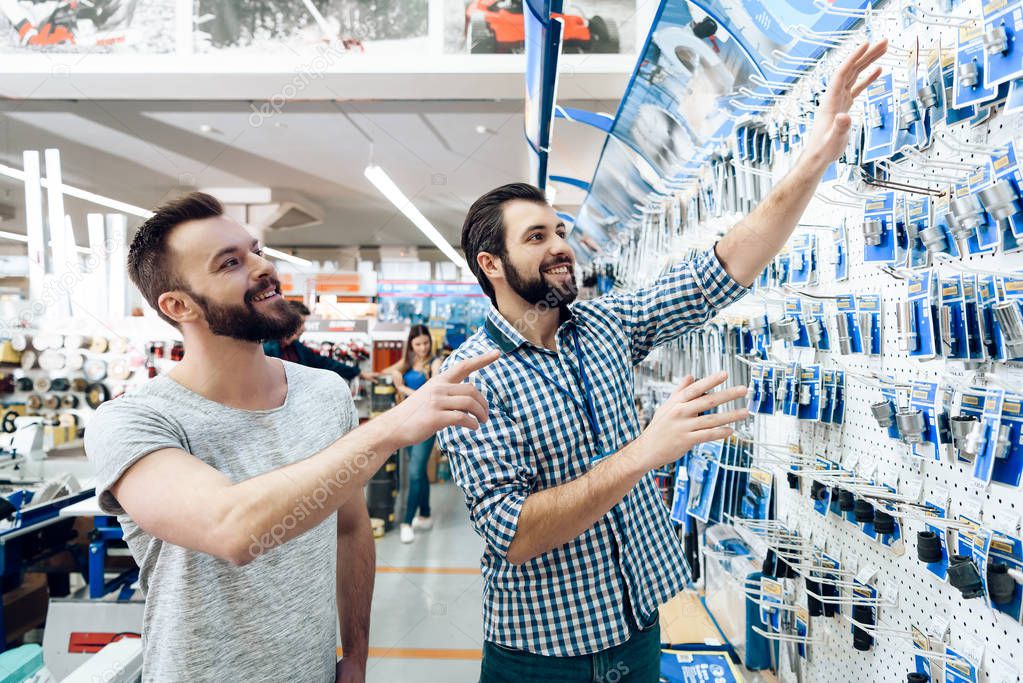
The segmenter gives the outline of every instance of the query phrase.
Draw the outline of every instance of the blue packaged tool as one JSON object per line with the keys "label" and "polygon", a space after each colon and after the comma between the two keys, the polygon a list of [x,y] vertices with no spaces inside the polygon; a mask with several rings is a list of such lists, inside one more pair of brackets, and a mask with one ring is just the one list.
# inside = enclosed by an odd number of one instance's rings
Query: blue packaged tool
{"label": "blue packaged tool", "polygon": [[999,440],[1002,406],[1004,399],[1004,391],[998,388],[987,388],[986,393],[986,398],[981,419],[981,423],[983,427],[982,447],[977,454],[974,464],[973,475],[975,479],[986,484],[991,481],[996,457],[1000,448]]}
{"label": "blue packaged tool", "polygon": [[1003,394],[1002,410],[998,433],[994,435],[995,441],[991,481],[1014,487],[1020,486],[1023,471],[1023,446],[1020,441],[1023,437],[1023,397],[1012,393]]}
{"label": "blue packaged tool", "polygon": [[960,360],[968,360],[970,352],[966,324],[966,313],[962,279],[962,275],[953,275],[939,279],[941,300],[939,316],[939,337],[940,355],[947,359]]}
{"label": "blue packaged tool", "polygon": [[982,3],[984,22],[984,36],[983,40],[985,47],[984,84],[985,88],[991,88],[1023,76],[1023,45],[1019,45],[1017,37],[1021,27],[1020,6],[1019,0],[998,0],[1000,1]]}
{"label": "blue packaged tool", "polygon": [[971,21],[961,26],[957,32],[957,38],[955,68],[955,92],[953,100],[956,107],[961,108],[968,105],[975,105],[995,99],[997,95],[997,87],[985,87],[985,55],[983,25],[978,21]]}
{"label": "blue packaged tool", "polygon": [[896,238],[894,209],[895,201],[893,192],[884,192],[875,197],[864,202],[864,217],[862,226],[864,241],[864,262],[873,263],[883,263],[891,265],[896,264]]}
{"label": "blue packaged tool", "polygon": [[821,383],[821,365],[812,365],[801,369],[799,376],[798,403],[797,415],[800,420],[820,421],[821,415],[821,398],[822,394]]}
{"label": "blue packaged tool", "polygon": [[889,158],[895,154],[897,125],[892,76],[890,73],[881,76],[869,86],[865,106],[866,131],[862,163]]}
{"label": "blue packaged tool", "polygon": [[863,353],[869,356],[880,356],[883,348],[882,300],[879,294],[864,294],[857,297],[857,313]]}
{"label": "blue packaged tool", "polygon": [[935,274],[928,270],[907,280],[907,301],[897,307],[900,350],[909,352],[910,356],[918,360],[929,360],[937,357],[936,340],[936,326],[933,314],[933,303],[935,299]]}
{"label": "blue packaged tool", "polygon": [[[1017,534],[1006,533],[998,530],[993,530],[988,546],[988,555],[986,559],[985,585],[989,606],[1010,616],[1019,624],[1023,615],[1023,588],[1010,578],[1001,580],[1001,584],[992,586],[992,575],[1007,574],[1007,570],[1023,571],[1023,544]],[[1007,586],[1012,593],[1004,590]]]}

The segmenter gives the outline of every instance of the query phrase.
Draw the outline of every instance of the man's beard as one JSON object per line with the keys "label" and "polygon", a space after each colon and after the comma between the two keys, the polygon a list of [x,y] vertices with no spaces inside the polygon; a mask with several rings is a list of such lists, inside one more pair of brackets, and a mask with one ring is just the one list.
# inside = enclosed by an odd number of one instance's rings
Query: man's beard
{"label": "man's beard", "polygon": [[246,292],[244,304],[218,304],[192,291],[187,292],[202,309],[210,330],[213,334],[248,342],[259,342],[284,339],[292,335],[302,323],[302,316],[282,298],[266,313],[262,313],[256,309],[252,302],[252,298],[265,291],[270,284],[280,285],[274,281],[260,285]]}
{"label": "man's beard", "polygon": [[564,285],[554,285],[548,282],[542,273],[543,269],[549,268],[561,264],[572,267],[570,262],[563,260],[542,264],[536,278],[529,281],[507,258],[504,259],[506,280],[511,288],[521,297],[531,305],[537,305],[544,302],[553,307],[564,307],[573,302],[577,296],[577,287],[574,279],[568,279]]}

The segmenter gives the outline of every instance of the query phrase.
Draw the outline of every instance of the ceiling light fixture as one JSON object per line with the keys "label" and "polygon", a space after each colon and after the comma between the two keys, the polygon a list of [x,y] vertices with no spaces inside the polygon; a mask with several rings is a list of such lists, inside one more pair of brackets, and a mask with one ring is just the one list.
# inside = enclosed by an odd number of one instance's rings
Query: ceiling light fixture
{"label": "ceiling light fixture", "polygon": [[[81,199],[100,206],[104,206],[113,210],[138,217],[144,220],[154,215],[152,211],[62,183],[61,188],[64,194]],[[276,259],[287,261],[306,267],[312,266],[313,262],[264,246],[264,253]],[[25,181],[25,172],[13,167],[0,164],[0,174],[17,180]],[[6,233],[0,230],[0,238],[12,239],[20,241],[27,241],[27,237],[13,233]],[[46,178],[40,178],[40,184],[44,187],[49,187]]]}
{"label": "ceiling light fixture", "polygon": [[370,165],[365,168],[364,174],[369,181],[426,236],[443,254],[465,272],[469,269],[467,262],[444,238],[423,214],[418,210],[381,167],[374,165]]}
{"label": "ceiling light fixture", "polygon": [[264,254],[280,260],[286,261],[298,265],[306,267],[311,267],[314,263],[309,260],[290,254],[274,249],[270,247],[264,246],[263,249]]}

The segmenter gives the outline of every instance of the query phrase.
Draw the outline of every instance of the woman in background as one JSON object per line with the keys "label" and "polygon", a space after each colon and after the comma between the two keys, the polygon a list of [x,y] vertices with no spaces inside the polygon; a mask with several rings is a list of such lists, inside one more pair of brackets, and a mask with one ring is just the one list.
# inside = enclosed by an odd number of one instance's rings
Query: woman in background
{"label": "woman in background", "polygon": [[[435,441],[435,435],[410,448],[409,469],[409,488],[403,521],[400,526],[400,540],[404,543],[412,543],[415,537],[414,529],[430,530],[432,523],[429,501],[430,486],[427,475],[427,466]],[[408,397],[426,383],[435,372],[439,371],[441,359],[435,357],[433,350],[433,340],[428,328],[423,325],[413,325],[410,331],[402,361],[389,368],[399,397]]]}

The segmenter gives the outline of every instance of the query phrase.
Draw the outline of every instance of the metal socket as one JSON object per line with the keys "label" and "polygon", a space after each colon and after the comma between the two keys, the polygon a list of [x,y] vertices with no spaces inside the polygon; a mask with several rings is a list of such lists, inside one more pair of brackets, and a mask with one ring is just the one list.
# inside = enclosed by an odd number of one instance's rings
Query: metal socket
{"label": "metal socket", "polygon": [[812,346],[819,349],[819,347],[823,334],[823,325],[820,319],[815,317],[813,318],[809,318],[805,323],[808,338]]}
{"label": "metal socket", "polygon": [[919,237],[925,248],[928,252],[934,254],[946,251],[947,247],[946,237],[940,226],[934,225],[925,228],[919,231]]}
{"label": "metal socket", "polygon": [[875,355],[875,317],[873,313],[867,312],[861,312],[859,315],[859,321],[862,341],[863,353],[871,356]]}
{"label": "metal socket", "polygon": [[960,86],[964,88],[973,88],[978,84],[980,73],[979,67],[976,61],[970,60],[971,61],[962,62],[958,65],[957,70]]}
{"label": "metal socket", "polygon": [[769,321],[766,315],[762,316],[754,316],[750,321],[750,325],[754,332],[758,334],[764,334],[768,332],[769,328]]}
{"label": "metal socket", "polygon": [[777,336],[787,342],[795,342],[799,337],[799,324],[797,320],[790,316],[785,316],[774,324],[773,333],[776,329]]}
{"label": "metal socket", "polygon": [[812,401],[812,396],[811,387],[809,384],[801,383],[799,389],[798,404],[805,406],[809,406]]}
{"label": "metal socket", "polygon": [[979,191],[979,197],[987,212],[998,222],[1009,218],[1019,212],[1019,197],[1011,182],[1002,178],[989,187]]}
{"label": "metal socket", "polygon": [[899,109],[900,115],[900,129],[905,130],[909,130],[916,122],[920,120],[920,112],[916,99],[907,99],[901,100]]}
{"label": "metal socket", "polygon": [[969,194],[951,201],[951,210],[956,219],[959,229],[956,231],[968,235],[973,232],[976,228],[983,224],[984,220],[983,216],[984,210],[977,196]]}
{"label": "metal socket", "polygon": [[883,128],[884,124],[884,118],[881,107],[878,103],[868,108],[867,123],[870,128]]}
{"label": "metal socket", "polygon": [[937,106],[937,92],[935,89],[933,84],[926,84],[917,91],[917,97],[926,110]]}
{"label": "metal socket", "polygon": [[922,411],[918,409],[907,409],[899,410],[895,415],[895,419],[899,429],[901,439],[908,444],[915,444],[924,442],[924,433],[926,425]]}
{"label": "metal socket", "polygon": [[880,246],[882,242],[882,238],[884,230],[884,226],[882,221],[877,219],[870,219],[863,222],[863,231],[865,243],[870,246]]}
{"label": "metal socket", "polygon": [[803,270],[805,266],[805,260],[802,252],[797,251],[790,253],[790,271],[795,272],[799,272]]}
{"label": "metal socket", "polygon": [[891,402],[887,400],[871,404],[871,411],[873,416],[881,428],[887,429],[892,425],[895,417],[895,411]]}
{"label": "metal socket", "polygon": [[992,310],[1001,330],[1007,353],[1010,358],[1016,358],[1023,357],[1023,316],[1017,303],[1012,300],[993,305]]}
{"label": "metal socket", "polygon": [[994,450],[994,457],[997,459],[1005,459],[1008,455],[1010,442],[1011,426],[1006,424],[1000,424]]}
{"label": "metal socket", "polygon": [[973,429],[973,427],[978,421],[976,415],[957,415],[949,419],[949,427],[952,432],[952,442],[958,450],[962,450],[968,436]]}
{"label": "metal socket", "polygon": [[907,238],[911,245],[914,241],[918,239],[920,230],[919,223],[914,221],[910,221],[905,224],[905,229]]}
{"label": "metal socket", "polygon": [[852,341],[850,333],[848,317],[846,313],[840,312],[835,315],[835,325],[837,332],[837,341],[839,352],[843,355],[850,355],[852,352]]}
{"label": "metal socket", "polygon": [[985,33],[984,40],[985,49],[988,55],[995,56],[1006,52],[1008,48],[1009,38],[1004,25],[991,26]]}
{"label": "metal socket", "polygon": [[899,347],[901,351],[908,352],[916,351],[918,336],[915,326],[915,310],[913,304],[908,301],[899,301],[896,306],[897,318],[897,326],[899,338]]}
{"label": "metal socket", "polygon": [[982,450],[985,442],[986,428],[982,421],[977,419],[971,427],[969,432],[960,447],[960,454],[971,462]]}

